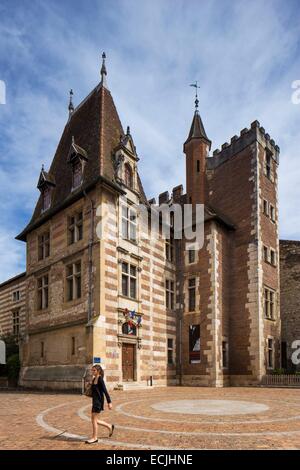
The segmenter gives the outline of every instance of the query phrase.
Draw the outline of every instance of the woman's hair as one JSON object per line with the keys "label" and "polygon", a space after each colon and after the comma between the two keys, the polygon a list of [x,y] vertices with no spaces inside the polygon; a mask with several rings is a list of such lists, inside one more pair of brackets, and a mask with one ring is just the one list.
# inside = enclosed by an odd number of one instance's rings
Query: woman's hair
{"label": "woman's hair", "polygon": [[95,369],[99,372],[99,373],[101,377],[104,377],[104,372],[102,368],[99,364],[96,364],[91,367]]}

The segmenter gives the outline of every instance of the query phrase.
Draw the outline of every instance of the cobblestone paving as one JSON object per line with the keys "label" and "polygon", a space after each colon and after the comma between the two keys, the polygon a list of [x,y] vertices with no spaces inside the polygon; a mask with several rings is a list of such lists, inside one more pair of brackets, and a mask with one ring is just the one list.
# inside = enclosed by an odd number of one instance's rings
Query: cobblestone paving
{"label": "cobblestone paving", "polygon": [[[300,390],[294,389],[240,388],[201,388],[170,387],[143,390],[119,391],[112,391],[113,411],[106,409],[99,418],[115,423],[116,427],[114,434],[110,439],[106,429],[99,427],[99,443],[90,447],[83,442],[91,433],[90,416],[91,400],[85,396],[66,394],[20,392],[0,393],[0,449],[111,449],[280,449],[300,449]],[[198,414],[183,413],[180,409],[165,411],[161,403],[173,401],[176,409],[176,400],[191,400],[191,408],[194,400],[221,400],[230,407],[230,402],[247,402],[266,406],[257,408],[264,410],[247,414],[228,414],[228,410],[218,415],[210,414]],[[161,411],[152,407],[160,403]]]}

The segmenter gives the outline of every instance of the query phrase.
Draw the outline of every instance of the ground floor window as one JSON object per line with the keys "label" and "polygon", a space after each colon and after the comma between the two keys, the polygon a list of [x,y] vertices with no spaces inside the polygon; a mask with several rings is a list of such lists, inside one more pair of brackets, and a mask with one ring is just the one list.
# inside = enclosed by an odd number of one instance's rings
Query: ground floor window
{"label": "ground floor window", "polygon": [[267,359],[268,363],[267,365],[269,369],[273,369],[274,367],[274,342],[273,338],[268,338],[267,343]]}
{"label": "ground floor window", "polygon": [[18,336],[19,336],[20,328],[20,314],[19,310],[15,310],[13,313],[13,335]]}
{"label": "ground floor window", "polygon": [[223,341],[222,344],[222,367],[224,368],[228,368],[228,343],[227,341]]}
{"label": "ground floor window", "polygon": [[200,363],[200,326],[199,324],[197,325],[190,325],[189,328],[189,363],[191,364]]}
{"label": "ground floor window", "polygon": [[174,361],[173,360],[173,340],[172,338],[168,338],[167,342],[168,350],[168,365],[172,365]]}
{"label": "ground floor window", "polygon": [[287,344],[285,341],[281,343],[281,367],[284,369],[288,368],[287,367]]}

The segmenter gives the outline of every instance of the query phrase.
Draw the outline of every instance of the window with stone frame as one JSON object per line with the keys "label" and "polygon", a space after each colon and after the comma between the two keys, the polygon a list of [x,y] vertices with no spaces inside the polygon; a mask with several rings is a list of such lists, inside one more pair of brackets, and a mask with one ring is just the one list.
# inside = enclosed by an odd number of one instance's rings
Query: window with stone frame
{"label": "window with stone frame", "polygon": [[195,250],[191,248],[188,251],[188,260],[189,264],[195,263],[196,257],[196,250]]}
{"label": "window with stone frame", "polygon": [[42,260],[50,256],[50,232],[48,231],[38,236],[38,260]]}
{"label": "window with stone frame", "polygon": [[276,251],[271,248],[270,251],[270,262],[275,268],[277,263],[276,258]]}
{"label": "window with stone frame", "polygon": [[273,369],[274,367],[274,339],[272,338],[267,338],[267,365],[268,369]]}
{"label": "window with stone frame", "polygon": [[165,243],[166,259],[168,261],[173,263],[174,261],[174,240],[172,236],[170,234],[170,238],[166,239]]}
{"label": "window with stone frame", "polygon": [[49,209],[51,205],[51,198],[52,188],[48,186],[45,186],[42,191],[42,211],[45,211]]}
{"label": "window with stone frame", "polygon": [[173,310],[174,308],[174,281],[168,279],[167,278],[165,282],[166,296],[166,308]]}
{"label": "window with stone frame", "polygon": [[191,313],[191,311],[195,311],[196,307],[196,280],[195,278],[191,278],[189,279],[188,280],[188,309]]}
{"label": "window with stone frame", "polygon": [[37,309],[39,310],[43,310],[48,308],[49,302],[49,278],[48,274],[42,276],[37,279]]}
{"label": "window with stone frame", "polygon": [[76,354],[76,346],[75,337],[72,337],[71,340],[71,354],[74,355]]}
{"label": "window with stone frame", "polygon": [[228,368],[228,342],[226,341],[222,341],[222,367],[224,368]]}
{"label": "window with stone frame", "polygon": [[267,216],[269,216],[269,204],[267,200],[263,199],[263,213]]}
{"label": "window with stone frame", "polygon": [[133,173],[131,168],[129,164],[127,162],[124,167],[124,181],[126,186],[132,189],[133,187]]}
{"label": "window with stone frame", "polygon": [[268,179],[272,181],[273,180],[272,169],[272,153],[267,149],[266,148],[265,161],[265,175]]}
{"label": "window with stone frame", "polygon": [[272,222],[276,222],[276,217],[275,208],[271,203],[270,206],[270,218]]}
{"label": "window with stone frame", "polygon": [[122,295],[130,298],[135,299],[137,298],[137,267],[134,265],[126,262],[122,262]]}
{"label": "window with stone frame", "polygon": [[66,267],[66,273],[67,295],[67,299],[65,300],[70,301],[75,300],[81,298],[82,292],[82,287],[81,289],[82,284],[81,261],[78,261],[71,264]]}
{"label": "window with stone frame", "polygon": [[19,336],[20,330],[20,311],[19,309],[12,312],[13,328],[13,335],[17,337]]}
{"label": "window with stone frame", "polygon": [[129,240],[133,242],[136,242],[137,238],[137,219],[136,212],[133,208],[126,206],[122,206],[122,238],[126,240]]}
{"label": "window with stone frame", "polygon": [[173,352],[173,339],[171,338],[167,338],[167,353],[168,365],[173,365],[174,361]]}
{"label": "window with stone frame", "polygon": [[13,302],[19,302],[20,300],[21,295],[20,294],[20,290],[17,290],[13,292]]}
{"label": "window with stone frame", "polygon": [[72,189],[76,189],[77,188],[81,185],[82,181],[83,174],[82,167],[82,163],[80,159],[76,161],[75,161],[72,166]]}
{"label": "window with stone frame", "polygon": [[267,246],[263,246],[263,258],[265,262],[269,262],[269,250]]}
{"label": "window with stone frame", "polygon": [[275,291],[267,287],[264,287],[264,308],[265,318],[273,320],[275,319],[276,311],[276,295]]}
{"label": "window with stone frame", "polygon": [[83,239],[83,215],[82,211],[80,211],[69,217],[68,218],[68,245],[73,244]]}
{"label": "window with stone frame", "polygon": [[191,364],[200,363],[200,356],[201,352],[200,341],[200,326],[199,324],[189,325],[189,363]]}

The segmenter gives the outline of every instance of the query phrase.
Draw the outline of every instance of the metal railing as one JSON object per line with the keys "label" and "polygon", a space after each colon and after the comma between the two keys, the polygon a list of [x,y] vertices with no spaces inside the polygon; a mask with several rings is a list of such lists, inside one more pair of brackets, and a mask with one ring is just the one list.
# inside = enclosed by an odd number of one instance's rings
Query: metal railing
{"label": "metal railing", "polygon": [[268,374],[270,375],[265,375],[262,379],[262,385],[271,386],[289,386],[300,387],[300,375],[288,374]]}

